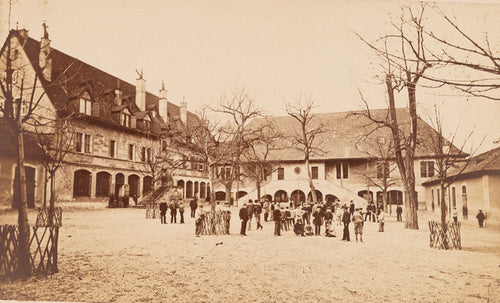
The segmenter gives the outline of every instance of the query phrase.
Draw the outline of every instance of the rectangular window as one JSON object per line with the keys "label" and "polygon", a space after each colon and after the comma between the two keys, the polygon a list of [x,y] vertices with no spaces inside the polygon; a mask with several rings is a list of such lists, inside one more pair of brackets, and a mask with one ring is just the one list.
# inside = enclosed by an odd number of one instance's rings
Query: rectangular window
{"label": "rectangular window", "polygon": [[91,135],[82,133],[76,132],[75,145],[75,152],[91,153]]}
{"label": "rectangular window", "polygon": [[377,179],[385,179],[389,178],[389,163],[387,162],[380,162],[376,164],[377,172]]}
{"label": "rectangular window", "polygon": [[142,147],[141,150],[141,160],[142,162],[146,162],[146,147]]}
{"label": "rectangular window", "polygon": [[84,137],[84,153],[91,153],[91,135],[87,134],[85,134]]}
{"label": "rectangular window", "polygon": [[319,171],[317,166],[313,166],[312,168],[311,166],[311,171],[312,179],[317,179],[319,178],[318,174],[318,170]]}
{"label": "rectangular window", "polygon": [[421,161],[420,164],[420,174],[421,178],[426,178],[433,177],[435,172],[434,169],[434,161]]}
{"label": "rectangular window", "polygon": [[113,158],[117,157],[116,156],[116,141],[114,140],[110,140],[109,152],[109,156]]}
{"label": "rectangular window", "polygon": [[277,173],[278,171],[278,180],[284,180],[284,168],[278,168]]}
{"label": "rectangular window", "polygon": [[75,142],[75,151],[78,152],[82,152],[83,133],[76,133]]}
{"label": "rectangular window", "polygon": [[146,152],[147,160],[148,163],[152,162],[152,150],[151,148],[147,148]]}
{"label": "rectangular window", "polygon": [[348,163],[337,163],[336,166],[336,178],[339,179],[348,179],[349,174],[349,170]]}
{"label": "rectangular window", "polygon": [[456,188],[454,187],[452,187],[452,206],[455,207],[456,207]]}
{"label": "rectangular window", "polygon": [[125,113],[121,113],[120,118],[120,122],[123,126],[128,127],[130,127],[130,123],[131,119],[129,114]]}
{"label": "rectangular window", "polygon": [[133,144],[129,144],[128,153],[128,159],[130,160],[134,160],[134,146]]}
{"label": "rectangular window", "polygon": [[91,115],[91,101],[83,98],[80,98],[79,111],[80,113],[88,115]]}

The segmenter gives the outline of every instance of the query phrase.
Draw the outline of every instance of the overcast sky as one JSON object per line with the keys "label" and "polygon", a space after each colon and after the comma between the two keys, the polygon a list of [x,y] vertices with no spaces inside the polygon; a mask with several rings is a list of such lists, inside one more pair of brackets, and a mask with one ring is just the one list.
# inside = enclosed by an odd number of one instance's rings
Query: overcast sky
{"label": "overcast sky", "polygon": [[[90,0],[82,1],[60,0],[30,1],[12,0],[11,28],[27,28],[31,37],[38,39],[42,36],[42,22],[46,20],[53,47],[133,84],[137,76],[135,69],[143,69],[148,91],[157,94],[163,80],[165,82],[169,100],[177,105],[185,97],[189,111],[195,111],[205,104],[217,105],[222,94],[245,89],[248,94],[254,97],[258,105],[272,115],[284,115],[284,103],[294,101],[299,95],[310,96],[317,101],[317,112],[360,110],[362,105],[358,89],[366,96],[373,108],[384,108],[387,97],[383,86],[373,79],[375,71],[372,67],[378,59],[352,32],[356,32],[369,39],[374,39],[389,30],[389,15],[398,16],[400,3],[393,1],[304,1],[300,0],[250,1],[221,0],[217,1],[168,0],[134,1],[120,0],[114,1]],[[431,93],[419,91],[419,113],[424,119],[436,103],[442,107],[447,131],[451,132],[459,125],[461,133],[467,133],[472,127],[476,126],[475,145],[486,134],[486,139],[481,150],[499,147],[491,142],[500,137],[500,102],[473,99],[462,96],[453,96],[438,90]],[[442,7],[455,15],[463,27],[472,33],[480,36],[486,32],[500,54],[500,4],[493,1],[484,1],[478,5],[465,2],[441,3]],[[0,38],[5,39],[8,31],[8,0],[0,0],[1,8]],[[401,98],[398,106],[406,106],[406,98]]]}

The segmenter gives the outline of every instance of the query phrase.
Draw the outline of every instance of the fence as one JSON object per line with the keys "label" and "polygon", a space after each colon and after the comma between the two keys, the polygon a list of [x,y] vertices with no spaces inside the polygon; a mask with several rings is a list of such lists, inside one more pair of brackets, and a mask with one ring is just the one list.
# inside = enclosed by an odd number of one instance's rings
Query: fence
{"label": "fence", "polygon": [[[39,227],[50,226],[49,221],[48,215],[49,209],[47,208],[38,208],[38,213],[36,223],[35,225]],[[53,222],[52,226],[62,226],[62,208],[60,207],[55,207],[54,209],[54,213]]]}
{"label": "fence", "polygon": [[444,231],[441,224],[437,222],[433,221],[429,221],[430,237],[430,247],[440,249],[456,249],[461,250],[461,240],[460,229],[461,223],[447,222],[446,229],[446,234]]}
{"label": "fence", "polygon": [[[30,257],[30,266],[33,274],[52,274],[57,272],[58,238],[59,226],[47,227],[42,227],[36,226],[30,228],[31,234],[29,243]],[[18,257],[19,250],[18,247],[18,240],[19,232],[16,225],[0,225],[0,276],[4,276],[8,278],[16,278],[19,264]]]}
{"label": "fence", "polygon": [[216,211],[214,212],[208,212],[204,213],[205,215],[202,226],[201,233],[203,235],[229,235],[230,224],[231,212],[229,211]]}

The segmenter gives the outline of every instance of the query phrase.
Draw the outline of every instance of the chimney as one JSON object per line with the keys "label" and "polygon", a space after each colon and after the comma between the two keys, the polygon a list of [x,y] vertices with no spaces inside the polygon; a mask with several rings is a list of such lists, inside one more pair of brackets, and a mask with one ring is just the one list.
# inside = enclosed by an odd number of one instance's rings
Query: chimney
{"label": "chimney", "polygon": [[19,30],[19,34],[23,39],[25,42],[28,38],[28,30],[27,30],[23,28],[24,29]]}
{"label": "chimney", "polygon": [[163,80],[162,82],[162,87],[159,91],[158,111],[160,116],[164,122],[168,123],[168,115],[167,102],[168,104],[167,95],[167,91],[165,88]]}
{"label": "chimney", "polygon": [[114,91],[115,99],[115,105],[122,105],[122,91],[120,87],[120,81],[121,80],[117,79],[117,85]]}
{"label": "chimney", "polygon": [[187,125],[187,105],[184,99],[184,95],[183,98],[183,100],[180,105],[180,118],[184,125]]}
{"label": "chimney", "polygon": [[50,58],[50,54],[51,50],[50,45],[51,39],[50,41],[49,36],[47,31],[47,27],[46,23],[43,23],[44,30],[44,34],[40,41],[39,65],[39,66],[41,70],[43,78],[48,81],[51,81],[52,65],[52,59]]}
{"label": "chimney", "polygon": [[140,73],[136,71],[138,73],[139,77],[136,81],[136,104],[141,112],[146,110],[146,81],[143,77],[143,73],[142,69]]}

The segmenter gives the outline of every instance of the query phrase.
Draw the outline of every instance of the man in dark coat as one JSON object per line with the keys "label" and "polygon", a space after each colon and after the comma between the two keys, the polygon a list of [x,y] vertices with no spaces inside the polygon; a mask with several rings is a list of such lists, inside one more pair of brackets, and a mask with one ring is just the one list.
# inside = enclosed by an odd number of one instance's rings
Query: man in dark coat
{"label": "man in dark coat", "polygon": [[349,228],[349,224],[351,221],[351,217],[350,212],[348,212],[347,208],[344,208],[344,212],[342,216],[342,221],[344,225],[343,233],[343,237],[342,240],[349,241],[350,241]]}
{"label": "man in dark coat", "polygon": [[321,226],[323,222],[322,221],[322,217],[320,208],[317,208],[313,214],[314,220],[313,218],[313,223],[315,226],[315,235],[318,236],[320,235]]}
{"label": "man in dark coat", "polygon": [[190,202],[191,214],[191,218],[195,218],[196,210],[198,206],[196,199],[197,198],[193,199]]}
{"label": "man in dark coat", "polygon": [[397,221],[402,221],[402,207],[399,205],[398,205],[396,210],[397,216]]}
{"label": "man in dark coat", "polygon": [[245,202],[241,208],[240,207],[239,215],[241,223],[241,229],[240,234],[246,236],[246,227],[249,216],[247,206]]}
{"label": "man in dark coat", "polygon": [[177,207],[177,205],[174,200],[172,200],[170,206],[171,222],[172,223],[176,223]]}
{"label": "man in dark coat", "polygon": [[275,227],[274,234],[276,236],[281,236],[280,231],[281,233],[281,227],[282,213],[279,206],[276,206],[273,212],[273,219],[275,223]]}
{"label": "man in dark coat", "polygon": [[160,210],[161,220],[161,224],[167,224],[166,218],[166,214],[168,207],[167,203],[164,201],[162,202],[161,202],[159,206]]}
{"label": "man in dark coat", "polygon": [[483,210],[479,210],[479,212],[476,216],[480,228],[483,228],[483,223],[485,219],[485,216],[483,212],[481,211]]}

